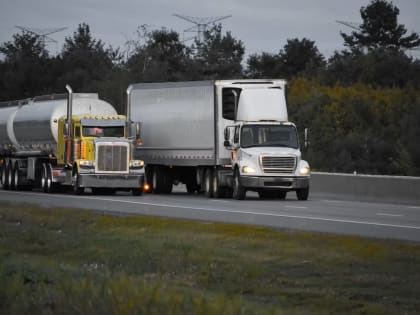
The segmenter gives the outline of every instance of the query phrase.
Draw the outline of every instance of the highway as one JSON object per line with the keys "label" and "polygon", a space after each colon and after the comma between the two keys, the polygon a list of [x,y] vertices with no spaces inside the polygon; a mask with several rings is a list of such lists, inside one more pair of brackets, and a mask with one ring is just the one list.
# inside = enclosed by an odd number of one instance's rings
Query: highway
{"label": "highway", "polygon": [[171,195],[159,195],[145,194],[140,197],[134,197],[129,194],[120,193],[113,196],[94,195],[87,193],[81,196],[77,196],[70,193],[62,194],[47,194],[37,191],[32,192],[10,191],[0,190],[0,207],[2,202],[35,204],[45,207],[65,207],[91,210],[101,213],[117,215],[141,215],[221,222],[271,227],[277,229],[302,230],[387,239],[391,239],[420,242],[420,207],[416,205],[374,202],[361,202],[355,199],[341,199],[320,194],[312,194],[308,201],[297,201],[294,193],[289,193],[286,200],[259,200],[256,194],[248,192],[246,200],[240,201],[229,199],[208,199],[201,195],[189,195],[182,189],[177,188]]}

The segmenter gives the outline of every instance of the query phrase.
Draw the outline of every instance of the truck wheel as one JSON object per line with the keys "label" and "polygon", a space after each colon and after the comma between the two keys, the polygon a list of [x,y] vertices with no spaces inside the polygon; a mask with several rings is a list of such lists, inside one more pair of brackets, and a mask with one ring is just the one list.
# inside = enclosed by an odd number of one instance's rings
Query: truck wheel
{"label": "truck wheel", "polygon": [[152,172],[152,193],[155,194],[160,194],[161,192],[162,180],[161,176],[160,167],[158,166],[154,166]]}
{"label": "truck wheel", "polygon": [[309,195],[309,185],[307,188],[301,189],[296,190],[296,193],[298,200],[307,200]]}
{"label": "truck wheel", "polygon": [[213,197],[212,190],[212,176],[213,178],[212,172],[213,174],[212,169],[208,168],[205,170],[204,179],[204,193],[207,198],[211,198]]}
{"label": "truck wheel", "polygon": [[14,182],[13,169],[12,162],[10,161],[7,168],[7,182],[9,189],[14,189]]}
{"label": "truck wheel", "polygon": [[213,173],[211,185],[212,195],[215,198],[222,198],[224,195],[224,191],[223,187],[221,187],[219,179],[217,170],[214,170]]}
{"label": "truck wheel", "polygon": [[80,195],[84,193],[84,187],[80,187],[79,184],[79,175],[77,171],[77,169],[75,173],[73,176],[73,191],[76,195]]}
{"label": "truck wheel", "polygon": [[16,162],[13,169],[14,182],[15,186],[15,190],[20,190],[24,187],[21,184],[21,178],[19,172],[19,167],[18,162]]}
{"label": "truck wheel", "polygon": [[8,176],[8,172],[5,160],[4,163],[2,165],[1,176],[1,180],[3,187],[3,189],[7,190],[9,189]]}
{"label": "truck wheel", "polygon": [[241,185],[240,178],[239,170],[235,170],[233,181],[233,198],[239,200],[244,200],[246,196],[246,189]]}
{"label": "truck wheel", "polygon": [[48,166],[46,163],[43,163],[42,166],[41,185],[42,190],[46,193],[50,193],[51,192],[52,182],[52,176]]}

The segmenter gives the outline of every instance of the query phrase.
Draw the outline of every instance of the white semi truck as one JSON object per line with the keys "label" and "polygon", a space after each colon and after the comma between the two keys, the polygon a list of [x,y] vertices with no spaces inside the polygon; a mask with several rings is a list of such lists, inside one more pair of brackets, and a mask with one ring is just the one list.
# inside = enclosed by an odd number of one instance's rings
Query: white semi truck
{"label": "white semi truck", "polygon": [[203,191],[207,197],[218,197],[232,196],[236,199],[245,199],[247,191],[256,191],[261,198],[285,198],[287,192],[295,190],[298,200],[307,200],[309,192],[310,169],[307,162],[302,160],[296,126],[288,120],[286,97],[286,80],[221,80],[213,81],[132,84],[127,90],[133,121],[142,121],[142,146],[136,149],[136,159],[144,160],[146,165],[146,180],[154,193],[170,193],[174,184],[185,183],[188,192]]}
{"label": "white semi truck", "polygon": [[88,187],[94,192],[112,193],[118,190],[131,190],[134,195],[141,195],[144,181],[144,161],[133,159],[134,144],[139,137],[140,126],[131,122],[129,117],[119,115],[111,104],[99,99],[97,94],[75,93],[67,86],[68,94],[42,96],[19,101],[6,102],[0,103],[0,181],[3,189],[13,190],[40,188],[47,193],[53,192],[61,187],[72,188],[76,194],[81,194]]}

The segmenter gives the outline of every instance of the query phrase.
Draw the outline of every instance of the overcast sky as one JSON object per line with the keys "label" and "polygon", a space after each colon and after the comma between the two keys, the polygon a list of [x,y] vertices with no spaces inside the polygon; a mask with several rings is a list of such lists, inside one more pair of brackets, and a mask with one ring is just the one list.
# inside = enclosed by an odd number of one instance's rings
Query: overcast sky
{"label": "overcast sky", "polygon": [[[174,16],[176,14],[199,17],[233,16],[221,22],[225,31],[230,31],[235,38],[242,40],[246,48],[246,54],[266,52],[277,53],[286,43],[288,39],[304,37],[314,41],[322,54],[329,57],[334,51],[343,49],[343,40],[338,32],[343,31],[350,33],[351,29],[337,23],[336,20],[355,22],[361,22],[360,8],[369,4],[371,0],[204,0],[49,0],[0,0],[0,44],[11,40],[13,34],[20,31],[14,26],[21,26],[40,29],[67,27],[67,29],[50,36],[58,41],[58,45],[52,44],[47,47],[53,53],[61,49],[64,38],[72,35],[79,23],[86,23],[90,26],[93,37],[115,47],[123,47],[127,40],[136,38],[135,32],[139,25],[147,24],[152,28],[164,27],[175,30],[183,37],[183,31],[193,25]],[[409,32],[414,31],[420,34],[420,0],[394,0],[393,4],[400,8],[399,23],[404,24]],[[194,34],[189,33],[185,35],[186,39]],[[419,50],[413,55],[420,57]]]}

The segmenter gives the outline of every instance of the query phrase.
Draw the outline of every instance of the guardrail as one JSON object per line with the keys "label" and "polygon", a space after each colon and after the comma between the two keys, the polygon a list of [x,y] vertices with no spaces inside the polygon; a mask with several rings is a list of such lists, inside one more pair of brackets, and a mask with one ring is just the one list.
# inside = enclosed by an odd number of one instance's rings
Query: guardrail
{"label": "guardrail", "polygon": [[345,197],[363,201],[388,202],[420,205],[420,177],[392,176],[369,175],[313,172],[311,176],[311,193],[317,193],[325,195],[332,195]]}

